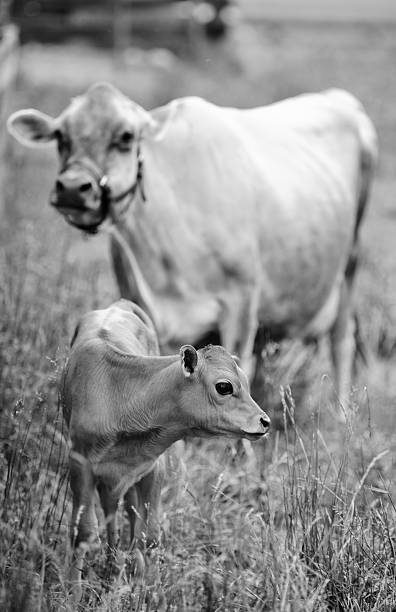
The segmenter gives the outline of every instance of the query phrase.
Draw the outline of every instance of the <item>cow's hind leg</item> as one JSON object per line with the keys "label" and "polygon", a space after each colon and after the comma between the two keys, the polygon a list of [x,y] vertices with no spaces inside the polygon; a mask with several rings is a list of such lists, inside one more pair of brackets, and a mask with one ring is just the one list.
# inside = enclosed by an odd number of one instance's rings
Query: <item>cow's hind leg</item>
{"label": "cow's hind leg", "polygon": [[71,530],[71,539],[73,550],[73,557],[70,572],[70,578],[72,589],[72,597],[75,602],[80,601],[82,594],[81,580],[85,555],[87,551],[98,540],[98,525],[95,510],[95,486],[94,477],[90,463],[85,457],[76,451],[72,451],[70,457],[70,483],[73,499],[73,504]]}
{"label": "cow's hind leg", "polygon": [[361,145],[360,160],[360,183],[357,204],[357,211],[354,232],[352,249],[345,273],[345,278],[341,294],[338,315],[331,332],[331,345],[336,378],[337,389],[341,405],[345,408],[348,404],[351,388],[353,366],[357,347],[359,349],[357,320],[352,311],[351,300],[352,288],[358,261],[358,247],[360,226],[366,209],[374,171],[377,159],[377,136],[373,126],[361,107],[358,116]]}
{"label": "cow's hind leg", "polygon": [[358,331],[357,319],[352,306],[352,293],[359,257],[359,230],[366,208],[371,185],[372,177],[376,162],[377,152],[376,134],[371,124],[363,114],[361,118],[362,124],[361,179],[357,205],[357,209],[352,248],[346,268],[344,281],[342,286],[337,317],[330,334],[333,361],[336,381],[336,385],[340,403],[344,410],[348,407],[352,380],[352,375],[357,349],[361,348]]}
{"label": "cow's hind leg", "polygon": [[356,319],[352,304],[352,283],[353,277],[346,276],[340,291],[340,297],[338,310],[336,319],[330,332],[330,338],[332,359],[334,368],[336,388],[338,398],[344,418],[347,417],[352,383],[352,376],[356,351]]}

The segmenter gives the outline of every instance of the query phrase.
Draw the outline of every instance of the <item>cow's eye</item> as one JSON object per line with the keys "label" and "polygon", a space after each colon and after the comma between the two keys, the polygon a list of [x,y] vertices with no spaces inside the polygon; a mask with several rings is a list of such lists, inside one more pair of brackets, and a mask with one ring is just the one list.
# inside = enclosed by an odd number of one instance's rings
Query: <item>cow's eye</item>
{"label": "cow's eye", "polygon": [[232,395],[233,393],[233,385],[228,381],[220,381],[216,383],[215,387],[217,392],[221,395]]}
{"label": "cow's eye", "polygon": [[129,151],[134,137],[133,133],[129,131],[124,131],[120,136],[117,143],[120,150],[125,151]]}
{"label": "cow's eye", "polygon": [[56,143],[58,147],[58,151],[59,155],[65,156],[70,155],[71,147],[71,143],[69,138],[67,134],[65,134],[59,130],[55,130],[54,135],[56,139]]}
{"label": "cow's eye", "polygon": [[68,138],[66,134],[64,134],[61,130],[57,129],[54,133],[54,136],[57,142],[58,148],[60,150],[66,148],[70,148],[70,143]]}

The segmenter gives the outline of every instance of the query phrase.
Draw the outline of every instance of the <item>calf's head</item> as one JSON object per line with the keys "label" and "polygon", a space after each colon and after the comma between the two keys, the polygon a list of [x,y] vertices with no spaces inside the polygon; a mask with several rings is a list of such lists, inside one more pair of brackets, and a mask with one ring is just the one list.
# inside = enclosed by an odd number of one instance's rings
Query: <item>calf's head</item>
{"label": "calf's head", "polygon": [[93,86],[84,94],[74,99],[61,115],[55,118],[34,109],[19,110],[8,119],[8,130],[18,140],[27,146],[37,146],[53,142],[57,144],[60,163],[60,169],[50,196],[50,203],[72,224],[84,230],[94,232],[108,215],[110,205],[114,204],[122,208],[126,206],[138,188],[142,172],[142,158],[140,150],[140,142],[144,129],[155,131],[155,123],[149,114],[111,85],[101,82]]}
{"label": "calf's head", "polygon": [[254,440],[260,438],[269,431],[270,419],[252,398],[249,392],[248,380],[244,372],[239,367],[234,359],[223,347],[210,345],[197,351],[191,345],[185,345],[180,350],[182,370],[185,378],[181,393],[181,402],[182,418],[193,435],[222,435],[230,437],[242,437]]}

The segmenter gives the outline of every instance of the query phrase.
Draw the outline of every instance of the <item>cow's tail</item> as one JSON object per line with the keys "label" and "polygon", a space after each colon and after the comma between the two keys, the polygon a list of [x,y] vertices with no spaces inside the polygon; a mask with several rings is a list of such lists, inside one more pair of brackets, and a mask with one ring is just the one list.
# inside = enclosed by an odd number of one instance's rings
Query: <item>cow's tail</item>
{"label": "cow's tail", "polygon": [[359,103],[359,112],[358,116],[359,126],[359,131],[361,146],[361,168],[360,187],[358,197],[358,204],[354,238],[356,243],[358,237],[359,227],[363,216],[370,193],[373,177],[377,163],[378,155],[378,142],[377,133],[371,120],[364,111],[363,107]]}
{"label": "cow's tail", "polygon": [[[357,207],[352,247],[345,272],[346,283],[351,286],[354,279],[359,257],[359,247],[358,242],[360,225],[363,218],[369,197],[378,157],[378,139],[376,130],[371,120],[366,113],[362,104],[351,94],[343,90],[334,89],[327,92],[335,102],[352,110],[356,121],[360,145],[360,174],[357,195]],[[363,364],[368,365],[370,357],[370,351],[362,336],[358,315],[354,312],[355,344],[356,349],[354,366],[356,369],[356,358],[360,358]]]}
{"label": "cow's tail", "polygon": [[358,127],[361,147],[360,154],[360,173],[357,197],[357,205],[352,249],[346,272],[347,279],[353,280],[359,254],[359,232],[361,223],[366,209],[370,194],[378,157],[378,147],[377,134],[373,124],[358,101],[354,99],[357,106],[358,114]]}
{"label": "cow's tail", "polygon": [[331,89],[326,92],[332,99],[335,103],[345,108],[349,108],[354,111],[360,142],[360,183],[358,191],[357,213],[354,234],[354,242],[357,242],[360,224],[364,214],[369,196],[374,173],[376,166],[378,155],[378,139],[376,130],[371,120],[366,113],[364,108],[358,99],[348,92],[340,89]]}
{"label": "cow's tail", "polygon": [[[378,158],[378,138],[376,130],[371,120],[366,113],[362,105],[357,101],[358,107],[358,122],[361,147],[360,172],[360,185],[358,194],[357,211],[354,234],[354,257],[358,259],[358,242],[360,225],[366,208],[370,193]],[[355,369],[356,367],[356,358],[360,358],[363,364],[368,368],[370,360],[370,350],[361,333],[358,314],[355,312],[355,344],[356,348],[355,361]],[[356,261],[352,267],[356,268]]]}

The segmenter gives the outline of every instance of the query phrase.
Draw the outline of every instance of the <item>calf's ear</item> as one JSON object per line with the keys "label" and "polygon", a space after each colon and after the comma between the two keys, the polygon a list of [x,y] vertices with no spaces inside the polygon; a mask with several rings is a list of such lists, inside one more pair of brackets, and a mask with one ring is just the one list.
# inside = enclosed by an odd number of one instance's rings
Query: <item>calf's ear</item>
{"label": "calf's ear", "polygon": [[54,138],[55,124],[55,119],[39,111],[32,109],[27,109],[14,112],[9,118],[7,122],[7,126],[9,133],[15,137],[21,143],[28,146],[37,146],[51,142]]}
{"label": "calf's ear", "polygon": [[188,378],[193,374],[197,366],[198,362],[198,355],[196,350],[193,346],[189,345],[185,345],[181,347],[180,352],[182,368],[184,376]]}

